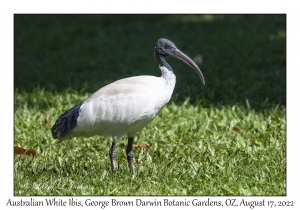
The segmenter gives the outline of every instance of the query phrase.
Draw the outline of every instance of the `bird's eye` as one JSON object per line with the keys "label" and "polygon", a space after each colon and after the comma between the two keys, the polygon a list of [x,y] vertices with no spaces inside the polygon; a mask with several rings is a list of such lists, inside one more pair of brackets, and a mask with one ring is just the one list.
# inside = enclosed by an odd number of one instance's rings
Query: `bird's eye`
{"label": "bird's eye", "polygon": [[169,49],[169,46],[168,45],[164,45],[164,49]]}

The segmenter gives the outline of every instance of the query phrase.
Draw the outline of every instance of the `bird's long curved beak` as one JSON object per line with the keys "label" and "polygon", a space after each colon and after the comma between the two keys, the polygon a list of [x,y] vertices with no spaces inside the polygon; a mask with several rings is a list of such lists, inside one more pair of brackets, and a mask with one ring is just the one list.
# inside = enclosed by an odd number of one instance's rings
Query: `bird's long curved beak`
{"label": "bird's long curved beak", "polygon": [[204,86],[205,84],[205,80],[203,75],[201,71],[197,65],[196,65],[192,59],[191,59],[186,55],[178,49],[177,49],[171,54],[170,55],[184,62],[193,68],[199,76],[203,84]]}

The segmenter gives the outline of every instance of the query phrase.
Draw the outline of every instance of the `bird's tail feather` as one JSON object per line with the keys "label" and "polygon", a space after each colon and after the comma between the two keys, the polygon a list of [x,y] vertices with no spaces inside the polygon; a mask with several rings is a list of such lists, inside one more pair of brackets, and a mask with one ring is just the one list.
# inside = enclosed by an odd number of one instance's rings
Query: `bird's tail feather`
{"label": "bird's tail feather", "polygon": [[60,139],[67,135],[68,134],[76,127],[77,123],[77,119],[79,115],[80,112],[80,108],[82,104],[80,104],[76,106],[67,111],[58,118],[55,123],[51,130],[52,131],[52,135],[54,139]]}

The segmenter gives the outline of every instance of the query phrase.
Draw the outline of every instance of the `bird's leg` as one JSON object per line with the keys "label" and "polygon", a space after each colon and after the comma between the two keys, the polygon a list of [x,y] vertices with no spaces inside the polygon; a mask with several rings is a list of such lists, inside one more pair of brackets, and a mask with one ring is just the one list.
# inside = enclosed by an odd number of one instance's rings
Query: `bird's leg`
{"label": "bird's leg", "polygon": [[127,156],[128,164],[130,168],[131,173],[134,173],[133,158],[132,147],[133,141],[133,137],[129,137],[128,139],[128,143],[126,151]]}
{"label": "bird's leg", "polygon": [[116,169],[116,152],[115,150],[117,142],[117,137],[113,137],[113,141],[110,149],[109,152],[110,159],[111,163],[111,167],[112,171],[115,171]]}

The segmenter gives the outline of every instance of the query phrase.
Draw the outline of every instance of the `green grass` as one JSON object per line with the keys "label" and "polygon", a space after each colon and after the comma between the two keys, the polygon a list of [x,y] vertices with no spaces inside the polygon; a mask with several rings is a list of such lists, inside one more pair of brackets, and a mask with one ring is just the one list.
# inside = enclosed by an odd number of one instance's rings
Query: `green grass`
{"label": "green grass", "polygon": [[[14,195],[286,195],[286,34],[286,15],[97,15],[14,15],[14,145],[35,149],[37,153],[35,157],[20,155],[14,155]],[[199,64],[206,81],[206,87],[202,86],[200,80],[190,67],[172,58],[167,59],[177,75],[177,83],[171,101],[147,127],[137,134],[136,142],[149,145],[149,148],[133,148],[136,173],[130,174],[127,164],[125,149],[127,142],[125,136],[119,140],[117,148],[117,158],[118,168],[115,173],[111,173],[108,155],[111,139],[97,136],[89,138],[75,138],[59,143],[52,138],[50,129],[57,117],[71,107],[85,100],[88,96],[101,87],[118,79],[138,75],[160,75],[158,65],[153,56],[153,48],[159,37],[169,38],[180,49],[192,58],[199,54],[203,56],[204,64]],[[51,121],[50,125],[43,123],[46,117]]]}

